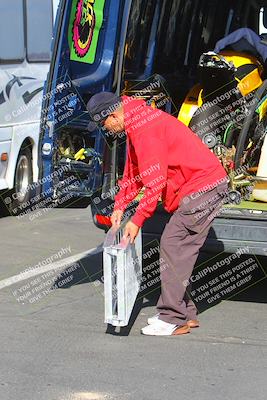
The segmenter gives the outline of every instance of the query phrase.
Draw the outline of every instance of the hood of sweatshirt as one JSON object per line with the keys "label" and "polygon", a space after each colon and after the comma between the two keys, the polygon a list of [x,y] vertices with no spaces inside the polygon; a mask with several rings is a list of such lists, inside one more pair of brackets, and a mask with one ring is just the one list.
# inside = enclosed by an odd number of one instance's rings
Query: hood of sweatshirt
{"label": "hood of sweatshirt", "polygon": [[[150,118],[150,113],[154,110],[146,104],[145,100],[141,99],[137,99],[133,97],[123,96],[122,97],[123,106],[124,110],[124,114],[125,132],[127,136],[131,138],[134,133],[138,130],[138,133],[145,129],[148,122],[151,123]],[[156,118],[160,117],[162,118],[164,114],[161,110],[157,110]]]}

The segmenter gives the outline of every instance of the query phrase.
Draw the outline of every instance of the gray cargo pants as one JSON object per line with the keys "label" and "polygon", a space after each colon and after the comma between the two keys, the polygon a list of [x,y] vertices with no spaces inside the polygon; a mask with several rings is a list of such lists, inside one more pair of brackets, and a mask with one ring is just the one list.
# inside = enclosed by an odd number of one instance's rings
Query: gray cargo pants
{"label": "gray cargo pants", "polygon": [[207,236],[213,220],[219,212],[227,197],[228,189],[228,184],[226,180],[211,189],[206,191],[191,194],[182,199],[180,206],[175,211],[166,225],[161,238],[160,245],[160,262],[161,294],[157,304],[157,310],[160,314],[160,319],[166,322],[180,325],[185,324],[187,320],[196,319],[197,309],[190,297],[190,278],[201,247],[204,243]]}

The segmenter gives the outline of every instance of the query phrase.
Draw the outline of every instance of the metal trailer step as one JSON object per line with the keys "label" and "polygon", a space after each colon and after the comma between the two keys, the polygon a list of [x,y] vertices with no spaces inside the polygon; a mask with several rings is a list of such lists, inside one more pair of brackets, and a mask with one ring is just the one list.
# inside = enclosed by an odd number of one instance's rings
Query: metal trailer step
{"label": "metal trailer step", "polygon": [[104,289],[105,301],[105,322],[114,326],[127,326],[140,288],[142,277],[142,245],[141,228],[134,243],[130,244],[129,239],[125,240],[123,237],[123,232],[126,222],[119,228],[111,228],[107,233],[103,248]]}

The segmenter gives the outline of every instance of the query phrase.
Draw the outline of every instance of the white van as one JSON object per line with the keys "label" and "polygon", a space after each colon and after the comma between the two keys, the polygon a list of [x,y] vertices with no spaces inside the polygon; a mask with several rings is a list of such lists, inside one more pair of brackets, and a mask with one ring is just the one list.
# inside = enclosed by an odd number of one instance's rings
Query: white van
{"label": "white van", "polygon": [[1,0],[0,5],[0,200],[4,205],[1,210],[17,213],[20,205],[28,201],[31,194],[27,189],[28,185],[38,180],[38,147],[43,87],[50,64],[50,51],[53,25],[59,0]]}

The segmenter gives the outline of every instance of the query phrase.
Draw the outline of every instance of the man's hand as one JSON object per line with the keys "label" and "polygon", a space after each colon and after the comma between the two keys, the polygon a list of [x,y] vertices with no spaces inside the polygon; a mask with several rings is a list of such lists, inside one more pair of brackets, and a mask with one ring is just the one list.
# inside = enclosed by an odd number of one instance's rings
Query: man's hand
{"label": "man's hand", "polygon": [[111,220],[112,226],[118,226],[120,225],[123,214],[123,211],[121,210],[116,210],[112,212]]}
{"label": "man's hand", "polygon": [[126,240],[129,235],[130,238],[130,243],[133,243],[135,238],[137,235],[139,231],[140,227],[133,223],[134,222],[129,221],[126,225],[124,230],[124,234],[123,236]]}

